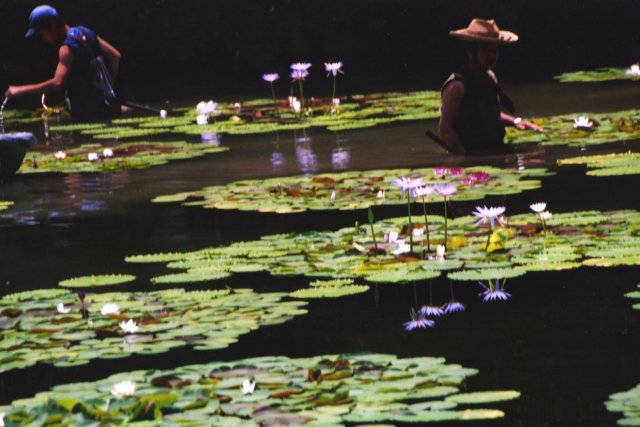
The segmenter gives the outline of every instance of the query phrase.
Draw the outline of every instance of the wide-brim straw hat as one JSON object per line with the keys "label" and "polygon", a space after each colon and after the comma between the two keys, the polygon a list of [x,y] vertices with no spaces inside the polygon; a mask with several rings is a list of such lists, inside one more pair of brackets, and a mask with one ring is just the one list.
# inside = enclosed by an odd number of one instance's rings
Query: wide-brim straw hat
{"label": "wide-brim straw hat", "polygon": [[519,39],[518,35],[509,31],[500,30],[494,20],[476,19],[472,20],[467,28],[457,30],[453,30],[448,33],[453,37],[462,40],[476,42],[481,42],[503,44],[509,44],[514,43]]}

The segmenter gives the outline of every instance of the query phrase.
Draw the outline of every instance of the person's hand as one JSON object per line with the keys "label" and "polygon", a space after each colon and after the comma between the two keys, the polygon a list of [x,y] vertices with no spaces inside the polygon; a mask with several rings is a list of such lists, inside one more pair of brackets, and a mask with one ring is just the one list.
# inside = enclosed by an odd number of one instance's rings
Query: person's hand
{"label": "person's hand", "polygon": [[19,96],[23,95],[23,89],[19,86],[9,86],[6,91],[5,90],[4,96],[8,98]]}
{"label": "person's hand", "polygon": [[544,129],[530,121],[523,119],[522,119],[516,124],[514,124],[517,129],[522,130],[532,130],[536,132],[542,132],[545,130]]}

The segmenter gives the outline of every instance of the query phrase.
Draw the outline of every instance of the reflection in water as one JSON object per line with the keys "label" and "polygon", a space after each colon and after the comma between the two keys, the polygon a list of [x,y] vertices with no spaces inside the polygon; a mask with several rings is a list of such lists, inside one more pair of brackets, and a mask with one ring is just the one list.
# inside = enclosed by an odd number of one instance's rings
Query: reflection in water
{"label": "reflection in water", "polygon": [[316,154],[312,150],[310,142],[300,142],[296,141],[295,150],[299,168],[301,172],[308,174],[315,173],[318,169],[317,158]]}
{"label": "reflection in water", "polygon": [[278,152],[273,152],[271,155],[271,159],[272,171],[276,172],[277,171],[281,170],[284,166],[286,162],[286,161],[284,153]]}
{"label": "reflection in water", "polygon": [[480,295],[483,297],[483,301],[506,300],[512,296],[505,291],[504,287],[506,283],[506,278],[501,283],[499,279],[493,280],[495,281],[489,280],[487,281],[487,285],[485,285],[481,282],[478,282],[484,290]]}
{"label": "reflection in water", "polygon": [[344,170],[349,167],[350,159],[350,152],[348,148],[337,147],[333,149],[331,158],[333,170]]}
{"label": "reflection in water", "polygon": [[66,125],[71,124],[71,118],[68,113],[62,110],[52,109],[47,109],[42,115],[45,138],[47,142],[61,143],[59,142],[68,143],[73,143],[73,132],[69,131],[55,131],[51,130],[51,127]]}
{"label": "reflection in water", "polygon": [[201,141],[206,144],[214,146],[218,146],[220,145],[221,137],[219,134],[212,132],[208,132],[204,133],[201,133]]}

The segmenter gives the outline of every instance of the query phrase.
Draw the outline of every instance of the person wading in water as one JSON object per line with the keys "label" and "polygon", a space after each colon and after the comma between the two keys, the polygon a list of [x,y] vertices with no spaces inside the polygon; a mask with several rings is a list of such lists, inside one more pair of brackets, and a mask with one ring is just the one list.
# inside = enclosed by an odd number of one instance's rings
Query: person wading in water
{"label": "person wading in water", "polygon": [[81,26],[71,27],[61,18],[56,9],[47,5],[42,5],[33,9],[29,18],[29,29],[24,37],[31,38],[37,34],[44,42],[53,46],[59,46],[59,60],[53,77],[43,82],[18,86],[9,86],[5,93],[7,98],[29,94],[44,94],[64,92],[67,107],[74,120],[84,120],[116,116],[120,111],[120,106],[117,102],[111,86],[118,74],[121,56],[119,51],[88,28]]}
{"label": "person wading in water", "polygon": [[521,130],[533,130],[541,133],[541,128],[531,122],[504,112],[508,109],[513,114],[513,104],[500,89],[496,76],[492,70],[498,59],[500,46],[515,43],[518,39],[517,35],[508,31],[501,31],[493,20],[473,19],[467,28],[451,31],[451,36],[464,42],[468,61],[459,71],[452,74],[442,87],[442,99],[438,134],[452,153],[459,154],[482,154],[504,152],[505,125],[511,125]]}

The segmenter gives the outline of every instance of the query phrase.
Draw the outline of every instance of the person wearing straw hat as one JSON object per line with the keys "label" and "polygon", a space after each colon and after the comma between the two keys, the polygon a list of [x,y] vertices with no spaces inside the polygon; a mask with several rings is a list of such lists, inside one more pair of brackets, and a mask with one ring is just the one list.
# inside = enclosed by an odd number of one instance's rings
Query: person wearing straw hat
{"label": "person wearing straw hat", "polygon": [[500,30],[494,20],[476,19],[472,20],[467,28],[450,31],[451,36],[463,42],[467,57],[467,63],[458,71],[453,73],[444,84],[441,91],[442,99],[438,132],[440,139],[444,141],[451,152],[457,154],[476,154],[501,152],[504,148],[505,125],[511,125],[521,130],[529,129],[540,132],[542,129],[529,121],[513,116],[514,111],[513,104],[501,90],[496,77],[492,69],[498,60],[500,46],[512,44],[518,40],[518,36],[512,32]]}
{"label": "person wearing straw hat", "polygon": [[67,105],[73,118],[82,120],[115,115],[119,113],[121,107],[104,95],[110,94],[115,98],[111,82],[115,80],[118,74],[121,55],[119,51],[88,28],[81,26],[72,27],[63,20],[56,9],[48,5],[41,5],[34,8],[29,17],[29,28],[24,38],[31,38],[37,35],[46,43],[59,48],[59,61],[52,78],[39,83],[16,86],[9,86],[5,93],[7,98],[29,94],[46,94],[64,91]]}

